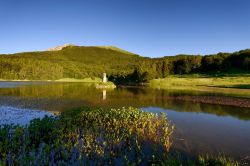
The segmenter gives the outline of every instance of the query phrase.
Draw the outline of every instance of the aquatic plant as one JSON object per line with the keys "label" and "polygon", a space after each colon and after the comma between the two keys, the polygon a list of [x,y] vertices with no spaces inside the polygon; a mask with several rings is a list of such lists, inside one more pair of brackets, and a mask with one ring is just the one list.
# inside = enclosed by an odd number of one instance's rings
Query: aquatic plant
{"label": "aquatic plant", "polygon": [[[197,160],[197,164],[202,165],[200,166],[214,165],[218,165],[233,166],[238,166],[241,164],[237,162],[232,159],[228,158],[223,155],[221,155],[216,158],[212,157],[208,155],[203,155],[199,156]],[[241,165],[246,165],[247,163],[243,164]]]}
{"label": "aquatic plant", "polygon": [[89,164],[93,165],[100,164],[121,164],[125,165],[134,163],[139,164],[151,162],[155,163],[160,162],[165,159],[163,154],[167,154],[171,146],[171,135],[173,131],[173,125],[169,122],[164,114],[159,115],[142,111],[135,108],[109,109],[110,110],[84,108],[63,114],[59,117],[46,117],[42,119],[35,119],[26,127],[7,125],[1,126],[0,131],[0,164],[29,165],[38,165],[36,164],[46,165],[55,163],[60,164]]}
{"label": "aquatic plant", "polygon": [[170,151],[172,141],[171,136],[175,127],[168,120],[164,114],[154,114],[130,107],[131,108],[111,109],[103,109],[83,108],[65,112],[57,117],[53,116],[49,117],[47,116],[42,119],[38,119],[32,120],[28,126],[8,125],[4,125],[0,126],[0,165],[205,165],[233,165],[238,166],[239,163],[231,159],[224,157],[213,158],[208,156],[203,156],[191,158],[173,150]]}

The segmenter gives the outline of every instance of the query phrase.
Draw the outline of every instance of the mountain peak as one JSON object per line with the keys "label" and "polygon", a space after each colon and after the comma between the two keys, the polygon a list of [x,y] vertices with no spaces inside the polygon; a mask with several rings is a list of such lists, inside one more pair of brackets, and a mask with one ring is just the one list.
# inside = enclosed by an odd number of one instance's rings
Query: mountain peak
{"label": "mountain peak", "polygon": [[70,44],[65,44],[61,46],[59,46],[52,48],[47,49],[47,51],[58,51],[63,49],[67,47],[74,46],[76,45]]}

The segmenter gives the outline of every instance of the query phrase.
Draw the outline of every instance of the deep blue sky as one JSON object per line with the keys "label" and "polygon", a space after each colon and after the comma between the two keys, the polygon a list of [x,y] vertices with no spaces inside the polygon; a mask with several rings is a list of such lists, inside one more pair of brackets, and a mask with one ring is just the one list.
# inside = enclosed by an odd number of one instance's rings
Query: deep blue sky
{"label": "deep blue sky", "polygon": [[250,48],[250,0],[66,0],[0,0],[0,53],[10,53],[27,51],[42,50],[59,45],[70,43],[78,45],[113,45],[144,56],[156,57],[183,53],[190,54],[208,54],[220,52],[231,52],[243,49]]}

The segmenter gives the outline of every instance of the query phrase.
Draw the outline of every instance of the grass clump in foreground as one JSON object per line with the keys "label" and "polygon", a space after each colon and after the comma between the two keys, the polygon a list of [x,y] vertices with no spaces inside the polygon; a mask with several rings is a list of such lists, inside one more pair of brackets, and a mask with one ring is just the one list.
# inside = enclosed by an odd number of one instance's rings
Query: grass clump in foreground
{"label": "grass clump in foreground", "polygon": [[0,131],[0,165],[51,165],[55,164],[60,165],[144,165],[152,164],[169,165],[179,165],[179,163],[198,164],[206,165],[209,160],[205,158],[184,162],[181,157],[179,158],[174,155],[170,155],[169,151],[172,143],[171,138],[174,129],[173,125],[169,122],[164,114],[159,115],[142,111],[138,109],[134,108],[111,109],[107,110],[84,108],[64,113],[58,117],[46,117],[42,119],[34,119],[27,127],[9,125],[1,126]]}

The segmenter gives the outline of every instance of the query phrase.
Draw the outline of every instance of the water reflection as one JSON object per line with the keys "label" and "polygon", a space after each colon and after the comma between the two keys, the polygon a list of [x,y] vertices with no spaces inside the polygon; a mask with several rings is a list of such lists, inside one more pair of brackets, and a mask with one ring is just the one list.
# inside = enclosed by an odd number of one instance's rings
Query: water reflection
{"label": "water reflection", "polygon": [[53,115],[52,113],[45,111],[29,109],[22,109],[15,107],[4,106],[0,106],[0,125],[7,124],[12,124],[16,125],[17,124],[21,125],[25,125],[29,123],[29,121],[35,118],[42,118],[46,115],[50,116]]}
{"label": "water reflection", "polygon": [[41,84],[8,88],[0,88],[0,105],[10,105],[25,108],[29,108],[53,111],[63,111],[84,105],[93,105],[107,107],[120,107],[124,106],[143,107],[155,107],[182,112],[201,112],[210,114],[214,114],[218,116],[230,116],[244,120],[250,120],[250,113],[249,109],[236,107],[216,105],[197,103],[179,100],[178,100],[173,97],[179,96],[192,95],[196,96],[209,95],[204,93],[198,92],[174,91],[156,90],[144,88],[118,88],[114,90],[112,89],[96,89],[93,84],[75,83],[49,83]]}
{"label": "water reflection", "polygon": [[231,156],[233,156],[238,159],[241,159],[250,155],[250,141],[249,143],[250,135],[250,121],[244,121],[228,116],[217,116],[213,114],[209,114],[201,112],[177,112],[172,110],[168,110],[155,107],[148,107],[143,109],[156,113],[161,112],[165,112],[170,120],[174,123],[175,127],[174,138],[174,142],[173,146],[177,149],[194,154],[204,154],[208,153],[215,156],[221,153]]}
{"label": "water reflection", "polygon": [[106,100],[106,89],[103,89],[102,93],[103,99],[104,100]]}
{"label": "water reflection", "polygon": [[82,105],[109,107],[125,107],[130,106],[142,108],[148,111],[155,112],[165,112],[174,124],[176,128],[174,135],[174,147],[191,154],[208,153],[216,155],[221,152],[237,158],[245,157],[250,155],[250,109],[228,106],[206,104],[177,100],[173,97],[178,96],[193,95],[197,96],[208,95],[215,95],[211,94],[198,92],[156,90],[144,88],[118,88],[114,90],[108,90],[96,89],[93,84],[73,83],[46,83],[27,86],[18,86],[6,88],[0,88],[0,105],[15,107],[26,109],[39,109],[57,112],[58,111],[64,111],[69,109],[84,106]]}

